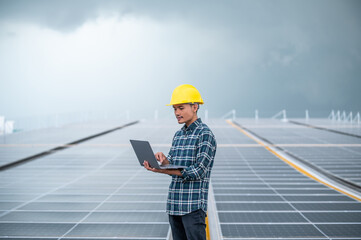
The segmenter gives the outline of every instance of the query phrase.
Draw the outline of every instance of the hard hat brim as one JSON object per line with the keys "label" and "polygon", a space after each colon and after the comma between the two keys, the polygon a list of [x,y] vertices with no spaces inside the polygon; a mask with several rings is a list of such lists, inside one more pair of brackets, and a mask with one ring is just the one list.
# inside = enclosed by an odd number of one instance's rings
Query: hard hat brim
{"label": "hard hat brim", "polygon": [[205,103],[203,101],[201,102],[193,102],[195,103],[187,102],[179,102],[166,104],[166,106],[171,106],[181,104],[192,104],[197,103],[201,105]]}

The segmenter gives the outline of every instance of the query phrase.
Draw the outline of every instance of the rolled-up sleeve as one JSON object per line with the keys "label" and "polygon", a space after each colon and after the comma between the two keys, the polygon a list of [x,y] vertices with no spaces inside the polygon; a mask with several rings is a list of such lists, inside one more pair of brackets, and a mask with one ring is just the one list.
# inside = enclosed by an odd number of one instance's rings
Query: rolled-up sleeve
{"label": "rolled-up sleeve", "polygon": [[199,136],[199,140],[196,149],[196,163],[188,167],[181,171],[182,175],[182,178],[186,181],[198,180],[203,179],[206,175],[208,171],[210,171],[213,165],[214,158],[216,150],[216,143],[214,135],[209,131],[205,131]]}
{"label": "rolled-up sleeve", "polygon": [[172,149],[171,149],[168,154],[167,157],[168,160],[170,164],[173,164],[173,160]]}

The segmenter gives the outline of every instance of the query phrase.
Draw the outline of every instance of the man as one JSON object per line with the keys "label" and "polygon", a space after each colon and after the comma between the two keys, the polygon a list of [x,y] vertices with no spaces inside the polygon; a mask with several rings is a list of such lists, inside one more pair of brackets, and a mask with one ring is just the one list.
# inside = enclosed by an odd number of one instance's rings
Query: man
{"label": "man", "polygon": [[216,140],[211,130],[201,120],[197,115],[199,104],[204,104],[201,96],[197,89],[191,85],[185,84],[177,87],[173,92],[170,105],[173,106],[175,115],[179,124],[185,124],[182,128],[176,132],[173,138],[172,146],[167,157],[161,151],[155,154],[156,159],[162,164],[174,164],[188,167],[182,170],[175,169],[169,170],[151,168],[147,161],[144,162],[144,167],[148,170],[159,173],[167,174],[173,176],[169,189],[167,204],[167,211],[172,232],[173,240],[206,240],[206,227],[205,220],[207,208],[209,181],[212,167],[216,150]]}

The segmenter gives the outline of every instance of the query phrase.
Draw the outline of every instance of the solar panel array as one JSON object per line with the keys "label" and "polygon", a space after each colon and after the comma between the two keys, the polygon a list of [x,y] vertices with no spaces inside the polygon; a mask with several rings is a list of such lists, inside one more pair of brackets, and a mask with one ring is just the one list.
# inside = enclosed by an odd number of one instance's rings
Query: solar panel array
{"label": "solar panel array", "polygon": [[348,121],[349,122],[326,119],[322,119],[312,118],[307,120],[305,119],[293,119],[296,121],[305,124],[317,127],[319,127],[334,130],[341,132],[360,136],[361,138],[361,124],[357,122],[356,118],[354,121],[350,122],[350,120]]}
{"label": "solar panel array", "polygon": [[[323,185],[303,175],[278,158],[263,147],[246,147],[249,143],[254,141],[235,129],[226,126],[213,129],[219,142],[225,142],[230,144],[230,148],[219,148],[217,158],[212,176],[212,182],[222,233],[224,239],[293,239],[297,238],[306,239],[325,239],[338,238],[347,239],[352,238],[361,239],[361,204],[357,201]],[[268,130],[263,128],[271,123],[263,123],[261,130]],[[275,132],[281,130],[276,128]],[[217,125],[222,125],[221,121]]]}
{"label": "solar panel array", "polygon": [[[336,238],[341,239],[361,239],[361,203],[301,174],[260,145],[249,147],[250,138],[236,129],[225,126],[214,129],[218,142],[228,143],[230,148],[219,148],[217,158],[212,176],[212,183],[221,226],[222,234],[224,239],[330,239]],[[283,139],[282,143],[300,143],[309,143],[307,138],[304,142],[299,137],[295,137],[293,131],[308,131],[307,128],[293,128],[289,126],[281,127],[282,123],[269,121],[257,122],[238,119],[237,121],[264,137],[273,137],[272,140]],[[222,126],[222,122],[218,122],[214,125]],[[302,150],[308,151],[307,147]]]}
{"label": "solar panel array", "polygon": [[[167,142],[171,141],[172,136],[164,134],[164,129],[169,130],[163,125],[153,125],[142,124],[123,129],[31,162],[5,171],[0,172],[0,239],[22,238],[37,239],[41,238],[54,239],[93,238],[100,239],[104,238],[129,239],[166,239],[169,231],[168,219],[164,210],[170,177],[151,173],[140,167],[129,144],[129,138],[147,139],[157,143]],[[168,150],[161,147],[155,147],[155,150]]]}
{"label": "solar panel array", "polygon": [[61,127],[56,127],[34,130],[23,132],[16,132],[12,134],[0,135],[0,167],[12,162],[34,155],[71,142],[75,140],[81,139],[103,131],[111,129],[125,124],[125,121],[115,121],[107,120],[109,121],[96,122],[86,123],[88,124],[80,123],[68,124]]}
{"label": "solar panel array", "polygon": [[[169,235],[169,225],[165,209],[165,205],[170,177],[145,171],[139,165],[129,144],[129,139],[144,139],[150,141],[155,152],[160,151],[167,153],[174,133],[180,126],[173,121],[158,120],[142,122],[13,168],[0,172],[0,239],[167,239]],[[303,175],[278,158],[263,147],[223,120],[209,120],[208,124],[216,135],[218,146],[214,168],[211,176],[215,202],[217,209],[222,239],[361,239],[361,203]],[[252,120],[236,119],[240,122],[259,134],[277,143],[295,144],[318,143],[331,139],[335,143],[342,142],[355,143],[348,137],[315,135],[306,127],[287,124],[274,120],[266,120],[256,123]],[[312,147],[291,147],[295,153],[303,157]],[[325,155],[311,155],[330,160],[335,154],[328,154],[327,150],[342,149],[333,147],[327,148],[323,147]],[[360,156],[344,149],[341,155],[347,152],[350,160]],[[359,154],[360,148],[350,147]],[[6,147],[2,146],[0,152]]]}
{"label": "solar panel array", "polygon": [[[339,177],[359,185],[361,187],[361,138],[354,137],[303,126],[297,126],[290,123],[283,123],[280,121],[275,121],[274,125],[281,126],[281,128],[267,127],[269,128],[261,127],[265,124],[261,123],[256,125],[250,121],[246,121],[244,126],[275,144],[285,144],[294,143],[299,145],[297,146],[283,146],[281,147],[296,156],[309,162]],[[332,124],[332,121],[328,121],[330,125],[322,125],[330,129],[335,128],[339,125]],[[351,129],[353,125],[356,130],[359,126],[349,124],[347,129]]]}

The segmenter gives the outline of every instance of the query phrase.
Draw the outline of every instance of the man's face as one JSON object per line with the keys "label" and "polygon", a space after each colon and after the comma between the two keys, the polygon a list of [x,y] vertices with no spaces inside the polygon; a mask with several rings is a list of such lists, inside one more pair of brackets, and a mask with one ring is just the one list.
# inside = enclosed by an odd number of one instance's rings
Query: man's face
{"label": "man's face", "polygon": [[188,127],[188,125],[197,119],[197,115],[196,113],[197,107],[196,105],[184,104],[176,104],[178,105],[173,105],[175,115],[177,119],[179,124],[181,124],[186,123]]}

